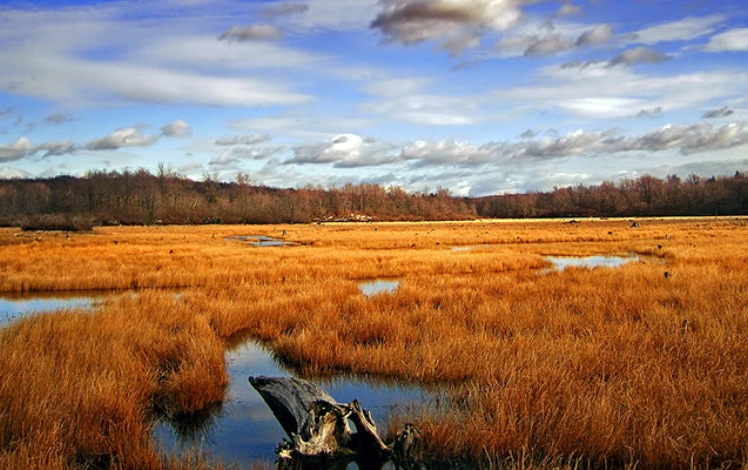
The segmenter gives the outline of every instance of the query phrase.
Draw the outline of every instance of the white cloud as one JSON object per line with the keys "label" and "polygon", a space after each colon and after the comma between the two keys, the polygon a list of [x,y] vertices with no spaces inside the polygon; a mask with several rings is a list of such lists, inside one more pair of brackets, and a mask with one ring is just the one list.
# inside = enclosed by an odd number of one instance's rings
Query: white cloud
{"label": "white cloud", "polygon": [[94,140],[86,144],[84,148],[88,150],[114,150],[125,147],[144,147],[152,145],[158,139],[157,135],[143,135],[138,127],[130,127],[117,130],[102,138]]}
{"label": "white cloud", "polygon": [[268,141],[271,138],[266,134],[253,134],[251,135],[236,135],[232,137],[228,137],[220,138],[215,141],[215,144],[221,146],[253,145],[254,145]]}
{"label": "white cloud", "polygon": [[472,165],[485,163],[496,157],[495,145],[488,145],[480,147],[464,141],[448,140],[431,141],[419,140],[402,146],[400,155],[403,160],[416,160],[415,167],[431,166],[438,165]]}
{"label": "white cloud", "polygon": [[474,97],[464,97],[430,94],[404,94],[406,95],[393,96],[360,105],[363,112],[378,114],[382,118],[387,118],[418,125],[441,126],[467,126],[476,124],[483,120]]}
{"label": "white cloud", "polygon": [[290,164],[308,164],[333,163],[336,168],[353,168],[369,166],[377,166],[396,161],[396,156],[390,152],[390,147],[371,140],[366,140],[356,134],[339,134],[329,141],[324,143],[299,146],[294,148],[294,156],[285,163]]}
{"label": "white cloud", "polygon": [[723,15],[711,15],[703,18],[689,17],[676,21],[664,23],[647,28],[639,30],[632,34],[633,42],[647,45],[651,45],[664,42],[679,41],[686,41],[698,38],[710,34],[715,31],[717,27],[728,18]]}
{"label": "white cloud", "polygon": [[69,141],[48,142],[38,145],[32,144],[31,140],[26,137],[21,137],[11,144],[0,145],[0,162],[3,162],[19,160],[36,155],[41,153],[43,158],[51,156],[58,156],[74,152],[77,148]]}
{"label": "white cloud", "polygon": [[631,116],[636,114],[644,107],[644,103],[641,99],[622,97],[590,97],[566,100],[564,99],[559,100],[558,105],[560,108],[576,116],[584,116],[592,118],[597,117],[610,118]]}
{"label": "white cloud", "polygon": [[186,137],[192,135],[192,130],[188,123],[182,120],[178,119],[173,122],[161,128],[161,133],[163,136],[176,137]]}
{"label": "white cloud", "polygon": [[18,160],[23,158],[34,151],[35,148],[27,137],[21,137],[11,144],[0,145],[0,162]]}
{"label": "white cloud", "polygon": [[212,70],[214,74],[225,71],[299,67],[315,67],[323,65],[329,58],[323,55],[289,48],[277,43],[244,41],[244,42],[219,41],[209,35],[194,35],[192,36],[174,36],[162,37],[156,42],[130,52],[127,58],[133,62],[162,67],[166,65]]}
{"label": "white cloud", "polygon": [[29,178],[33,176],[26,171],[16,168],[0,167],[0,179],[18,179]]}
{"label": "white cloud", "polygon": [[[524,15],[520,8],[527,0],[381,0],[382,9],[370,26],[379,30],[387,40],[409,44],[432,40],[439,41],[444,48],[456,53],[462,48],[475,46],[485,30],[504,31],[518,24]],[[454,47],[458,44],[463,47]]]}
{"label": "white cloud", "polygon": [[[104,103],[122,99],[138,102],[159,103],[165,102],[225,106],[257,106],[297,104],[309,100],[310,96],[294,91],[280,79],[268,80],[266,76],[249,73],[241,69],[286,66],[296,66],[313,63],[318,57],[266,43],[226,43],[192,28],[191,22],[197,17],[176,18],[169,29],[151,27],[151,23],[130,21],[115,3],[96,8],[70,8],[54,11],[9,12],[0,35],[3,45],[0,49],[0,89],[75,106]],[[204,20],[206,29],[218,18],[208,16]],[[191,28],[189,35],[179,32],[186,28]]]}
{"label": "white cloud", "polygon": [[709,43],[702,47],[702,50],[709,52],[742,51],[748,51],[748,28],[736,28],[715,35],[711,37]]}
{"label": "white cloud", "polygon": [[391,78],[378,80],[363,87],[363,90],[369,93],[380,96],[406,96],[418,93],[426,86],[434,80],[427,77],[402,77],[400,78]]}

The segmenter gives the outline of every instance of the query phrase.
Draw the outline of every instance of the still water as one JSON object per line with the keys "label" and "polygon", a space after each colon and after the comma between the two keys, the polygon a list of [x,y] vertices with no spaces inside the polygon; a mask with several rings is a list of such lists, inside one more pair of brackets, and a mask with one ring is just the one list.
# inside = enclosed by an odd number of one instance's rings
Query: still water
{"label": "still water", "polygon": [[246,236],[235,236],[227,237],[227,240],[235,240],[244,242],[256,247],[269,247],[292,246],[298,245],[295,243],[285,241],[281,239],[260,235],[250,235]]}
{"label": "still water", "polygon": [[400,284],[400,281],[396,280],[379,279],[371,281],[363,282],[359,284],[359,288],[365,296],[370,297],[382,293],[392,293],[396,291]]}
{"label": "still water", "polygon": [[[264,464],[274,462],[276,445],[287,436],[266,404],[248,381],[248,376],[293,376],[294,372],[275,359],[271,351],[250,338],[228,349],[226,353],[226,363],[230,381],[225,402],[219,407],[188,420],[160,421],[155,425],[154,438],[164,452],[179,454],[184,451],[194,450],[245,469],[255,463]],[[430,401],[430,395],[420,387],[357,377],[341,376],[314,381],[339,402],[348,403],[359,398],[363,407],[370,410],[380,429],[384,428],[387,418],[412,404]],[[70,309],[93,309],[105,299],[106,294],[78,295],[65,296],[55,293],[49,296],[37,295],[0,296],[0,327],[26,315]]]}
{"label": "still water", "polygon": [[[155,431],[155,439],[166,452],[178,454],[186,449],[193,449],[246,469],[253,463],[272,462],[275,457],[274,451],[277,444],[287,437],[268,407],[248,381],[248,376],[293,376],[293,372],[286,368],[273,358],[272,352],[253,341],[249,340],[227,353],[227,365],[230,381],[226,402],[203,421],[186,426],[175,423],[159,423]],[[314,380],[338,402],[347,403],[358,397],[365,409],[370,410],[380,429],[384,428],[386,420],[392,413],[397,413],[410,403],[417,403],[429,400],[427,393],[419,387],[395,384],[386,384],[372,380],[348,377]]]}
{"label": "still water", "polygon": [[625,256],[595,255],[597,256],[579,257],[546,257],[545,259],[551,262],[557,270],[561,271],[567,268],[575,267],[578,268],[595,268],[599,267],[616,268],[635,261],[639,261],[640,257],[632,255]]}
{"label": "still water", "polygon": [[50,295],[38,294],[31,295],[27,294],[4,294],[0,299],[0,327],[4,326],[15,320],[24,316],[45,312],[67,309],[92,309],[104,298],[102,294],[94,295],[85,295],[78,293],[66,295],[59,293],[54,293]]}

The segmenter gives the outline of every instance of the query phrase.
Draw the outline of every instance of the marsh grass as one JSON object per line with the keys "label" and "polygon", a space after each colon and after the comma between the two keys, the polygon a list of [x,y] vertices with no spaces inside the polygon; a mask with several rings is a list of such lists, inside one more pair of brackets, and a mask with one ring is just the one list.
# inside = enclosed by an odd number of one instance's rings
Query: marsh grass
{"label": "marsh grass", "polygon": [[222,400],[227,381],[224,365],[222,342],[213,333],[206,319],[181,310],[172,302],[152,294],[133,299],[125,298],[94,314],[71,311],[54,314],[43,314],[18,321],[3,330],[0,336],[0,367],[3,379],[0,383],[0,432],[4,451],[0,455],[9,464],[29,458],[36,468],[60,468],[68,466],[119,468],[164,468],[165,462],[154,447],[151,437],[153,419],[156,412],[169,414],[190,413]]}
{"label": "marsh grass", "polygon": [[[350,224],[250,227],[109,227],[70,236],[0,231],[0,289],[5,291],[81,289],[181,288],[177,299],[171,291],[152,291],[105,304],[97,314],[71,312],[23,320],[3,330],[0,340],[1,459],[82,464],[100,454],[127,468],[167,465],[154,453],[148,433],[153,406],[171,413],[197,409],[220,398],[225,382],[221,340],[244,334],[260,339],[303,376],[357,373],[417,382],[434,390],[440,400],[392,418],[392,433],[402,421],[416,422],[421,431],[423,459],[434,464],[458,463],[499,468],[622,468],[744,467],[748,462],[748,241],[746,219],[652,219],[633,228],[628,220],[493,222]],[[554,272],[545,256],[636,255],[640,260],[615,269],[568,269]],[[255,234],[284,237],[293,247],[255,248],[226,237]],[[358,290],[360,281],[397,277],[398,290],[368,298]]]}

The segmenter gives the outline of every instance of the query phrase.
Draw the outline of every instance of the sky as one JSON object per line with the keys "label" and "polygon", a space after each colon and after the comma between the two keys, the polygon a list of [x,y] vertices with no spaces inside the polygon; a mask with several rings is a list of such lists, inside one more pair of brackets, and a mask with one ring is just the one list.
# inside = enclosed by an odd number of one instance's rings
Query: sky
{"label": "sky", "polygon": [[340,187],[347,184],[373,183],[418,192],[446,189],[456,196],[484,196],[631,180],[647,174],[659,177],[720,176],[748,170],[748,5],[742,0],[550,0],[112,0],[1,0],[0,5],[0,178],[46,178],[61,175],[82,176],[91,171],[166,171],[197,180],[235,181],[240,174],[256,184],[278,187]]}

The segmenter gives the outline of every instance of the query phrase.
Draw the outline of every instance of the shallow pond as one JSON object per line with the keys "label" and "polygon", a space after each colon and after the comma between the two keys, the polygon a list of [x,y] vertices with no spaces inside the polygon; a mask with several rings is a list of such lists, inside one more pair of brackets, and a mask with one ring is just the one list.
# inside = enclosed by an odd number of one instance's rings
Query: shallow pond
{"label": "shallow pond", "polygon": [[104,298],[103,294],[89,295],[78,293],[65,294],[57,292],[49,295],[39,294],[4,294],[0,299],[0,326],[4,326],[15,320],[24,316],[31,315],[43,312],[48,312],[66,309],[91,309]]}
{"label": "shallow pond", "polygon": [[256,247],[269,247],[292,246],[298,245],[296,243],[284,241],[284,240],[262,235],[249,235],[245,236],[235,236],[227,237],[227,240],[235,240],[244,242]]}
{"label": "shallow pond", "polygon": [[[242,345],[227,353],[227,365],[230,381],[227,399],[220,409],[194,423],[160,423],[155,429],[155,439],[165,451],[178,454],[183,450],[194,449],[242,468],[249,468],[253,463],[272,462],[275,458],[274,449],[286,436],[267,405],[248,382],[248,376],[290,376],[294,374],[274,359],[271,352],[250,339]],[[388,416],[409,403],[419,403],[429,399],[427,393],[419,388],[346,377],[314,381],[339,402],[347,403],[358,397],[364,408],[369,409],[381,429]]]}
{"label": "shallow pond", "polygon": [[369,297],[382,293],[392,293],[396,291],[400,284],[400,281],[391,279],[377,279],[375,280],[363,282],[359,284],[359,288],[363,294]]}
{"label": "shallow pond", "polygon": [[641,259],[637,256],[632,255],[626,256],[594,255],[596,256],[580,257],[567,256],[561,257],[546,257],[545,259],[551,262],[557,270],[561,271],[567,268],[573,267],[580,268],[595,268],[599,267],[616,268]]}

